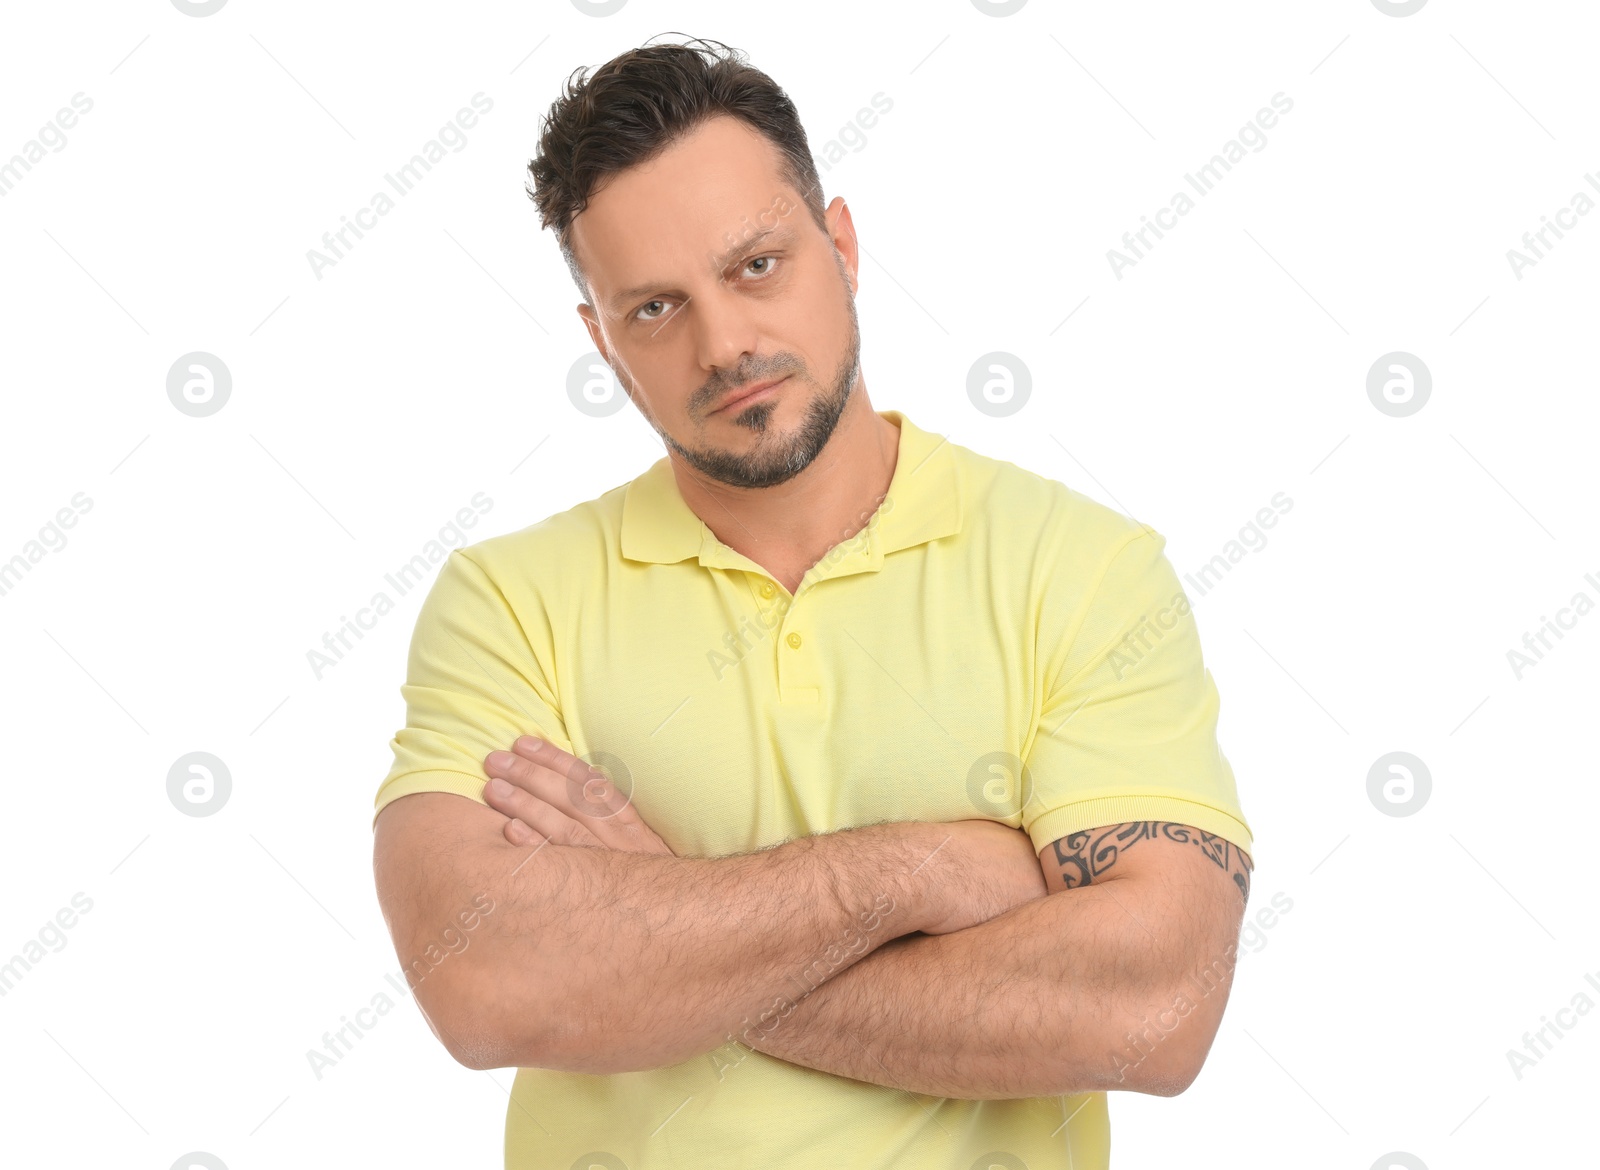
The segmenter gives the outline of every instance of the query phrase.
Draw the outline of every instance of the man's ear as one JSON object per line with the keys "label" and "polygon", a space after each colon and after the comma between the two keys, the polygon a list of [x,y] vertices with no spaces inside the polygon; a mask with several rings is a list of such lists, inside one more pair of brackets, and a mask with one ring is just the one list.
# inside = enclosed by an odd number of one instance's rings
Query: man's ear
{"label": "man's ear", "polygon": [[589,334],[592,342],[608,365],[612,364],[599,321],[592,307],[585,302],[581,302],[575,307]]}
{"label": "man's ear", "polygon": [[842,258],[853,296],[859,289],[859,247],[850,211],[842,196],[836,196],[824,213],[831,241]]}

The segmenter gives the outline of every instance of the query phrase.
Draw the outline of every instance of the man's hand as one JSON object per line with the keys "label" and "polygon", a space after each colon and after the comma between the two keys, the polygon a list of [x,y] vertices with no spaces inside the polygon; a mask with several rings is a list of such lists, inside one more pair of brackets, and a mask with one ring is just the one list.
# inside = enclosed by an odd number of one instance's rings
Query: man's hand
{"label": "man's hand", "polygon": [[[639,853],[675,854],[644,820],[629,798],[598,770],[548,742],[526,736],[518,739],[510,752],[492,752],[484,761],[490,781],[483,794],[488,805],[509,818],[503,826],[504,837],[516,846],[541,845],[546,841]],[[923,929],[926,934],[945,934],[977,925],[1046,894],[1044,875],[1027,833],[989,820],[972,819],[924,826],[934,846],[918,870],[919,879],[938,884],[945,892],[938,902],[950,908]]]}
{"label": "man's hand", "polygon": [[490,778],[483,796],[488,805],[508,817],[502,831],[509,842],[517,846],[542,845],[548,840],[557,844],[597,847],[623,852],[675,854],[645,822],[627,794],[622,794],[606,774],[546,741],[524,735],[513,744],[511,752],[494,752],[485,757],[485,772]]}
{"label": "man's hand", "polygon": [[929,827],[944,836],[944,842],[929,858],[921,872],[931,880],[944,882],[952,892],[949,914],[923,927],[923,934],[945,934],[975,926],[1048,894],[1044,874],[1027,832],[985,819],[968,819]]}

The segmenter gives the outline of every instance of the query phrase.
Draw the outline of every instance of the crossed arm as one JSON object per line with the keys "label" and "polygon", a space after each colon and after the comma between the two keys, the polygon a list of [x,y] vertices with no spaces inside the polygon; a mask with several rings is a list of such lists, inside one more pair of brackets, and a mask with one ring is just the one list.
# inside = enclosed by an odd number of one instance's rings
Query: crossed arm
{"label": "crossed arm", "polygon": [[975,926],[944,935],[905,934],[806,995],[771,1031],[746,1033],[745,1043],[770,1056],[833,1074],[939,1097],[990,1099],[1123,1089],[1170,1096],[1186,1089],[1198,1073],[1217,1029],[1228,994],[1252,862],[1228,841],[1176,823],[1134,822],[1071,835],[1046,847],[1041,856],[1048,894]]}
{"label": "crossed arm", "polygon": [[[786,979],[770,1007],[710,1055],[719,1072],[738,1063],[750,1049],[819,1071],[933,1096],[978,1099],[1045,1096],[1116,1088],[1172,1096],[1195,1079],[1216,1033],[1231,984],[1239,927],[1249,888],[1250,857],[1226,840],[1177,823],[1135,822],[1076,833],[1047,845],[1039,857],[1045,891],[974,925],[940,934],[901,934],[829,976]],[[619,794],[596,787],[587,766],[550,744],[525,739],[484,761],[486,772],[509,783],[502,792],[492,779],[484,800],[507,818],[502,825],[506,841],[536,849],[548,842],[671,854],[633,808],[616,817]]]}

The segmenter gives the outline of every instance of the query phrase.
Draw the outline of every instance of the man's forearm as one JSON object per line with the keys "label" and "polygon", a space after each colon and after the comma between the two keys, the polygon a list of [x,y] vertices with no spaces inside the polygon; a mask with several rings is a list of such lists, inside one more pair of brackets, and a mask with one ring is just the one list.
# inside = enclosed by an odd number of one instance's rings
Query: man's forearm
{"label": "man's forearm", "polygon": [[1028,902],[980,925],[942,936],[908,935],[885,945],[796,1003],[769,1029],[746,1030],[738,1039],[765,1054],[820,1071],[933,1096],[972,1099],[1018,1098],[1115,1089],[1176,1092],[1205,1054],[1226,998],[1235,948],[1220,945],[1217,964],[1184,963],[1192,942],[1156,936],[1139,924],[1138,891],[1109,882]]}
{"label": "man's forearm", "polygon": [[923,825],[887,824],[799,839],[756,853],[714,859],[680,858],[547,844],[531,853],[509,845],[496,852],[509,876],[494,885],[497,907],[491,932],[474,940],[474,963],[460,967],[452,1000],[472,1003],[468,1027],[490,1053],[484,1066],[529,1066],[601,1074],[663,1067],[713,1049],[733,1032],[807,986],[837,973],[892,938],[920,928],[930,892],[928,878],[912,878],[929,835]]}

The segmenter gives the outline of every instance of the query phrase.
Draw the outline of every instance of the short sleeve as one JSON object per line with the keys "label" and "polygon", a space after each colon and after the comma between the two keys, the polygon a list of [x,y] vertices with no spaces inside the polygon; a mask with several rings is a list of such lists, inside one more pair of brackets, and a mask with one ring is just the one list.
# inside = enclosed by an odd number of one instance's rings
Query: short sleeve
{"label": "short sleeve", "polygon": [[453,791],[483,803],[483,759],[493,750],[507,750],[520,735],[537,735],[568,751],[571,747],[551,678],[549,630],[543,613],[518,615],[485,571],[462,550],[453,550],[447,558],[420,609],[409,648],[406,681],[400,689],[405,703],[405,724],[390,742],[394,760],[376,795],[374,820],[383,807],[399,797],[422,791]]}
{"label": "short sleeve", "polygon": [[1136,821],[1176,821],[1222,837],[1248,852],[1253,838],[1239,803],[1233,772],[1217,741],[1219,694],[1203,659],[1192,608],[1164,551],[1165,538],[1146,527],[1114,545],[1095,582],[1084,588],[1047,588],[1040,618],[1041,658],[1049,668],[1039,723],[1024,760],[1033,790],[1022,821],[1037,851],[1063,836],[1099,826]]}

